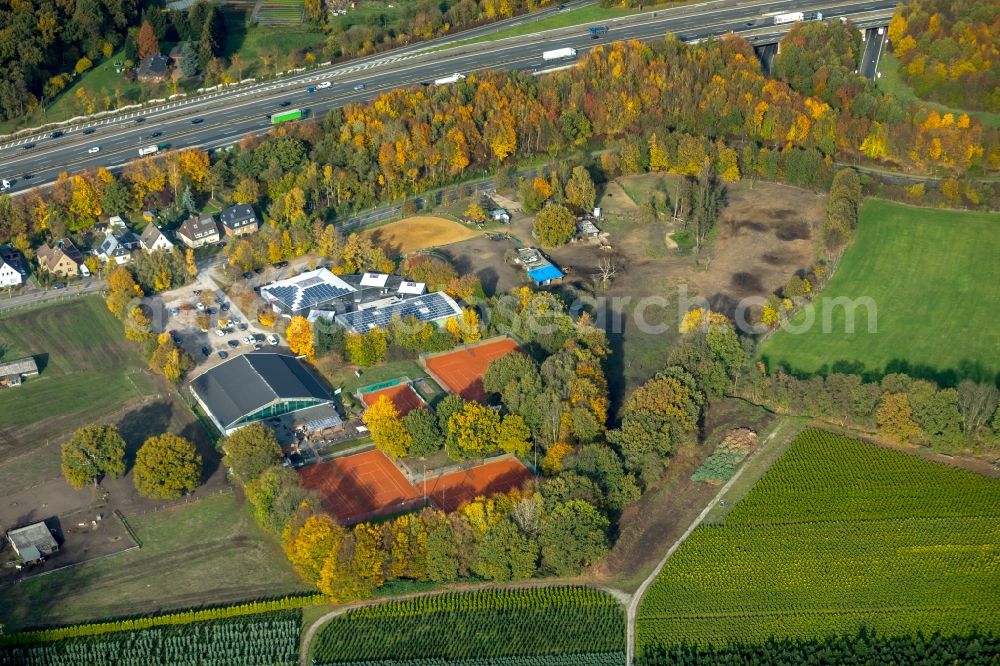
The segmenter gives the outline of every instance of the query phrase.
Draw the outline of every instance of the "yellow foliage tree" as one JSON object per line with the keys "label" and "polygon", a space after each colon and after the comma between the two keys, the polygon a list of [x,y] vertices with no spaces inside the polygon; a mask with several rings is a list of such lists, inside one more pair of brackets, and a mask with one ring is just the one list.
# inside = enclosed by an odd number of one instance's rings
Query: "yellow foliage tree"
{"label": "yellow foliage tree", "polygon": [[476,310],[472,308],[463,308],[460,315],[447,320],[446,325],[446,330],[452,335],[456,342],[469,343],[478,341],[481,337],[481,333],[479,327],[479,319]]}
{"label": "yellow foliage tree", "polygon": [[293,354],[306,356],[310,361],[314,359],[313,333],[310,322],[305,318],[301,316],[294,316],[291,321],[285,333],[290,350]]}
{"label": "yellow foliage tree", "polygon": [[393,458],[403,457],[407,454],[412,444],[412,438],[406,429],[393,402],[387,396],[382,395],[363,413],[362,420],[368,428],[371,434],[372,440],[377,448]]}
{"label": "yellow foliage tree", "polygon": [[345,530],[334,522],[326,513],[309,516],[298,529],[291,525],[286,528],[283,541],[285,555],[298,573],[307,581],[315,585],[319,582],[325,561],[332,555],[336,554],[346,534]]}

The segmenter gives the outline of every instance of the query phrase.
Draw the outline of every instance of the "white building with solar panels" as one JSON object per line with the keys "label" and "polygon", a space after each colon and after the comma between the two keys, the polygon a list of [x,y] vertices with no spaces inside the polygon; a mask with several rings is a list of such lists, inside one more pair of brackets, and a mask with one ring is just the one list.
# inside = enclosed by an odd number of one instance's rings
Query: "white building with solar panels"
{"label": "white building with solar panels", "polygon": [[456,301],[443,292],[427,293],[426,284],[407,280],[400,276],[381,273],[335,275],[323,267],[262,287],[261,296],[277,312],[287,317],[306,316],[311,322],[321,318],[338,324],[354,332],[364,333],[378,327],[387,327],[394,316],[411,317],[438,325],[450,318],[461,314],[461,308]]}

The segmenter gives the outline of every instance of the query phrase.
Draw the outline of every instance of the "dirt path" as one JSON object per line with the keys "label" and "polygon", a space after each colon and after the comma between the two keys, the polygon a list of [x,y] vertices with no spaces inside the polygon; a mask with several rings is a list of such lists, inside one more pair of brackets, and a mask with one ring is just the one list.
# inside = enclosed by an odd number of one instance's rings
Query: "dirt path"
{"label": "dirt path", "polygon": [[654,569],[631,597],[627,607],[626,630],[626,665],[632,664],[635,654],[635,624],[638,607],[644,594],[659,574],[669,559],[681,545],[702,522],[741,476],[748,466],[748,462],[758,456],[776,436],[780,432],[787,426],[785,422],[778,424],[768,437],[742,465],[689,526],[685,532],[674,542]]}

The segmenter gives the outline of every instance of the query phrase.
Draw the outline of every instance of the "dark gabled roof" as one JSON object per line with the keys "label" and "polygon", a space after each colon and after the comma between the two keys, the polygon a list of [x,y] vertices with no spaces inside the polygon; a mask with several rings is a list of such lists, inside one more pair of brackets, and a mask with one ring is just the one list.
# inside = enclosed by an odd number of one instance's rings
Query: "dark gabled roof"
{"label": "dark gabled roof", "polygon": [[152,75],[153,76],[161,76],[166,74],[168,62],[167,58],[161,54],[157,53],[142,59],[139,64],[137,75],[142,76]]}
{"label": "dark gabled roof", "polygon": [[313,399],[329,401],[331,396],[296,358],[282,354],[263,352],[245,354],[231,359],[207,371],[192,381],[191,387],[220,424],[228,428],[242,418],[278,400],[285,399]]}
{"label": "dark gabled roof", "polygon": [[238,228],[258,221],[254,210],[251,206],[244,204],[235,205],[225,209],[219,214],[220,220],[225,226],[232,228]]}
{"label": "dark gabled roof", "polygon": [[177,232],[191,240],[198,240],[219,233],[213,216],[207,215],[202,217],[192,217],[185,220],[179,228]]}
{"label": "dark gabled roof", "polygon": [[163,236],[165,237],[161,230],[154,224],[149,223],[143,231],[140,237],[140,240],[145,246],[150,247],[157,241],[159,237]]}

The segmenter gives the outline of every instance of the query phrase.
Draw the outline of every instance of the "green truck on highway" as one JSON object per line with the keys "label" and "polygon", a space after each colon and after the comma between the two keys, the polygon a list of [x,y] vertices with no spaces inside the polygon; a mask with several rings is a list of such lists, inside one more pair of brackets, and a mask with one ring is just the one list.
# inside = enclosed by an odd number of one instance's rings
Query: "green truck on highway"
{"label": "green truck on highway", "polygon": [[297,120],[303,118],[305,112],[301,109],[290,109],[292,110],[282,111],[274,113],[269,116],[272,124],[275,125],[285,122]]}

